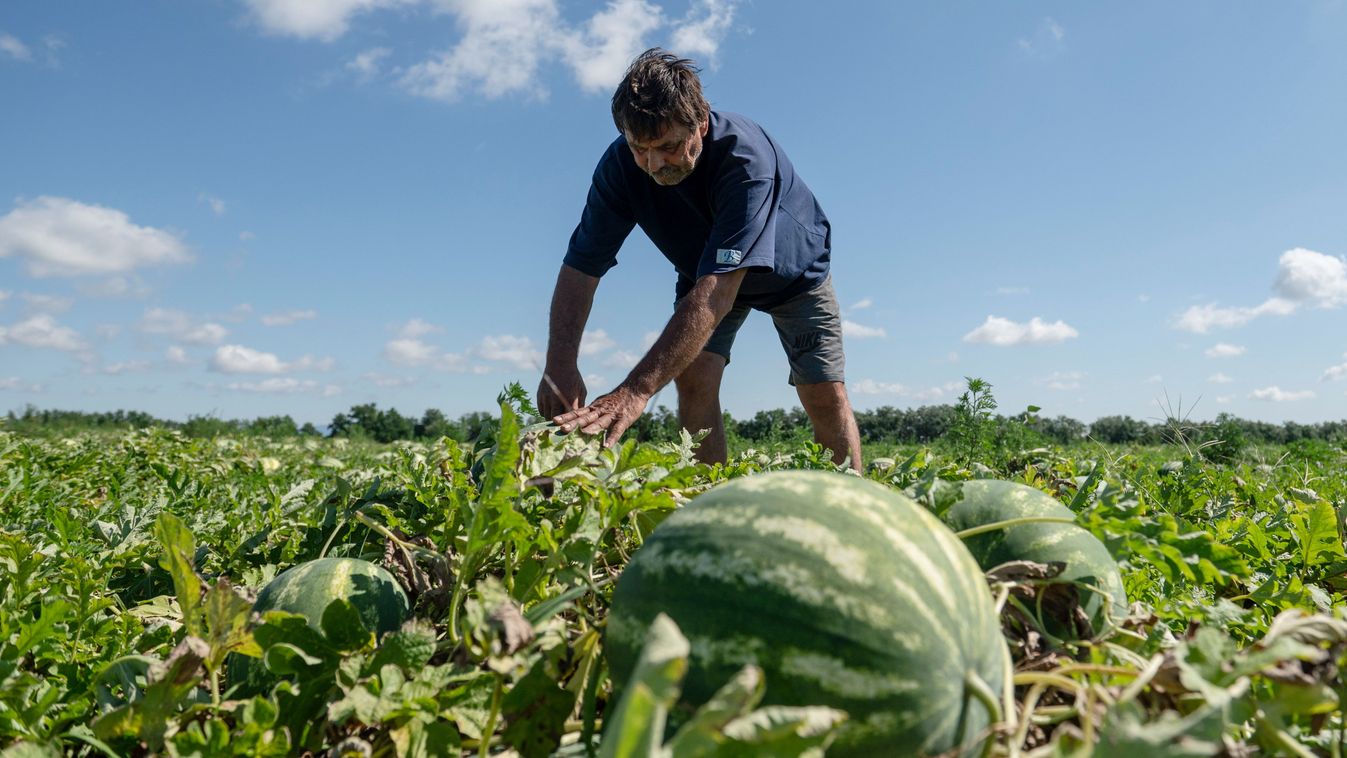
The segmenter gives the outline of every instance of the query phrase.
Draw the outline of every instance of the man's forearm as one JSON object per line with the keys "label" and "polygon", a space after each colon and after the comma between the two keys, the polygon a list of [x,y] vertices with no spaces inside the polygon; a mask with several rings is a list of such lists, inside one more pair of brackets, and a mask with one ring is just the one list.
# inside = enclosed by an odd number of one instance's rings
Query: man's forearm
{"label": "man's forearm", "polygon": [[623,384],[645,396],[652,396],[686,369],[698,356],[721,320],[732,308],[744,271],[736,271],[731,273],[702,277],[682,301],[658,339],[627,377]]}
{"label": "man's forearm", "polygon": [[599,279],[583,273],[564,264],[559,273],[551,304],[549,323],[549,335],[546,361],[549,366],[561,366],[574,365],[577,361],[583,330],[588,318]]}

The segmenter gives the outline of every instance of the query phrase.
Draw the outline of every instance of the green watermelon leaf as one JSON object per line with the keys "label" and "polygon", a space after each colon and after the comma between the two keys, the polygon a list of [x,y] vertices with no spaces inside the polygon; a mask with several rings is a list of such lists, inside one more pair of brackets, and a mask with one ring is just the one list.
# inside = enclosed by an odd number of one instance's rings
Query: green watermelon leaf
{"label": "green watermelon leaf", "polygon": [[325,607],[321,621],[321,626],[328,643],[336,650],[342,652],[351,652],[372,649],[374,644],[374,635],[365,625],[360,612],[350,601],[344,598],[335,598]]}
{"label": "green watermelon leaf", "polygon": [[169,512],[162,512],[156,520],[154,526],[155,537],[164,551],[158,564],[170,573],[188,635],[205,636],[201,609],[202,583],[195,570],[193,564],[196,548],[194,537],[182,521]]}

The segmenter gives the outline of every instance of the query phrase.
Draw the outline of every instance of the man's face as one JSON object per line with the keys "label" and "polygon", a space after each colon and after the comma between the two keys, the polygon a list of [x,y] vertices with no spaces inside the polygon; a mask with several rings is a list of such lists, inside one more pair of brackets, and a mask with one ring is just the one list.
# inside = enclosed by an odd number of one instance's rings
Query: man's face
{"label": "man's face", "polygon": [[691,174],[702,151],[702,139],[707,130],[708,122],[704,122],[696,129],[690,129],[680,124],[667,125],[656,138],[646,141],[638,140],[629,132],[625,132],[626,139],[638,166],[660,185],[671,186],[678,184]]}

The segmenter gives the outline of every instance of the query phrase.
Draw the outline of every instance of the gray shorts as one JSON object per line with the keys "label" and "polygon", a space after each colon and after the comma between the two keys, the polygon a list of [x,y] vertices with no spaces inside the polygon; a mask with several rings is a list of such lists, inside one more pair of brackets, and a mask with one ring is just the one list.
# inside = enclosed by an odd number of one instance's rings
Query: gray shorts
{"label": "gray shorts", "polygon": [[[760,309],[771,315],[790,367],[788,382],[794,385],[844,381],[844,359],[840,311],[829,275],[817,286],[770,309]],[[721,356],[729,363],[731,350],[736,335],[752,308],[746,305],[736,305],[721,321],[703,349]]]}

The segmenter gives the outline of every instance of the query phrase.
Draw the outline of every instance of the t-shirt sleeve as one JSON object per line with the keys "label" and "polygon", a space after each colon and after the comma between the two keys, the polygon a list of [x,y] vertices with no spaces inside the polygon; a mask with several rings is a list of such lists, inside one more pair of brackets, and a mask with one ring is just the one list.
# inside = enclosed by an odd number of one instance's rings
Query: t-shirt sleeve
{"label": "t-shirt sleeve", "polygon": [[616,256],[623,243],[634,227],[635,219],[625,193],[620,189],[620,176],[614,163],[612,149],[601,160],[595,171],[581,219],[570,239],[563,263],[591,276],[600,277],[616,264]]}
{"label": "t-shirt sleeve", "polygon": [[778,200],[778,185],[773,168],[754,161],[739,160],[732,163],[716,181],[712,198],[715,222],[698,266],[697,277],[745,268],[751,271],[772,271],[775,259],[775,230]]}

